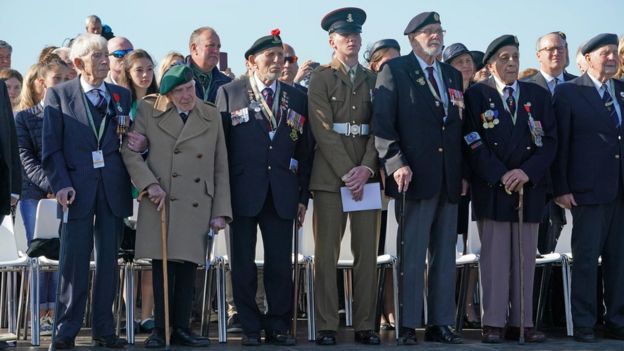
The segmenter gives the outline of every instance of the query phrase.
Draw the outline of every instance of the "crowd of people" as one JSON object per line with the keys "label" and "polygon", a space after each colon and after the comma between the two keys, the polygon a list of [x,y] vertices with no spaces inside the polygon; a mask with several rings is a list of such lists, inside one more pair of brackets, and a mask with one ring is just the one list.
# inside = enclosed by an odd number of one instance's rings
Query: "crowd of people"
{"label": "crowd of people", "polygon": [[[334,57],[323,66],[309,60],[300,65],[293,46],[282,42],[278,28],[257,39],[245,53],[247,72],[236,78],[228,67],[219,67],[221,40],[215,28],[201,27],[191,32],[187,55],[172,51],[157,64],[146,50],[135,48],[129,39],[113,35],[97,16],[87,16],[84,33],[73,39],[69,47],[46,47],[24,76],[11,68],[12,46],[0,39],[1,196],[0,219],[18,205],[31,243],[39,200],[56,199],[68,220],[61,225],[60,273],[42,273],[40,294],[42,334],[53,334],[56,349],[72,349],[82,325],[88,294],[92,294],[92,334],[95,345],[121,349],[128,342],[116,334],[112,307],[118,285],[117,256],[122,240],[131,235],[135,257],[152,259],[152,272],[142,272],[140,328],[150,333],[144,347],[161,349],[168,343],[197,347],[209,346],[210,340],[192,331],[191,324],[197,267],[205,262],[207,236],[229,227],[231,275],[228,280],[230,327],[242,331],[243,346],[267,344],[296,345],[291,326],[293,315],[292,233],[303,224],[309,202],[313,200],[314,266],[316,337],[317,345],[334,345],[340,324],[337,269],[342,237],[349,222],[353,257],[353,335],[355,342],[373,346],[381,342],[375,327],[377,316],[377,255],[384,243],[387,199],[395,198],[398,227],[397,251],[400,276],[396,317],[391,297],[384,300],[384,325],[397,331],[399,344],[416,345],[426,308],[425,341],[458,344],[464,340],[451,326],[455,323],[455,263],[457,234],[467,236],[469,220],[476,220],[481,246],[480,260],[481,312],[468,302],[465,313],[467,322],[482,325],[482,342],[495,344],[507,340],[546,341],[545,333],[534,328],[533,293],[536,254],[553,252],[569,209],[573,217],[571,300],[575,341],[595,343],[597,322],[604,323],[604,336],[624,341],[624,261],[617,256],[624,248],[624,145],[621,125],[624,109],[624,39],[608,33],[594,35],[578,48],[575,61],[582,75],[577,77],[565,71],[571,63],[566,35],[555,30],[536,39],[537,69],[520,72],[518,38],[508,34],[493,39],[484,52],[469,49],[460,42],[445,46],[442,20],[437,12],[418,13],[406,26],[407,51],[394,39],[381,39],[370,46],[359,63],[366,11],[351,7],[331,11],[321,21]],[[254,262],[258,228],[264,243],[265,263],[261,273]],[[93,290],[89,289],[90,259],[94,247],[96,266]],[[140,202],[136,225],[129,223],[134,199]],[[470,273],[468,293],[476,291],[477,273]],[[348,201],[362,207],[346,212]],[[386,297],[391,296],[392,283],[386,281]],[[604,283],[597,290],[600,266]],[[161,245],[162,224],[168,236]]]}

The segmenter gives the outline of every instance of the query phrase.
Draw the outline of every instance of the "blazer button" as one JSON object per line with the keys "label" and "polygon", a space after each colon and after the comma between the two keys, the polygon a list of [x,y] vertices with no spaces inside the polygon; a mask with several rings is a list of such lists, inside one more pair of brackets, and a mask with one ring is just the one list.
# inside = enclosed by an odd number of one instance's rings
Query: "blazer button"
{"label": "blazer button", "polygon": [[177,148],[175,149],[174,150],[174,154],[179,154],[180,152],[181,151]]}
{"label": "blazer button", "polygon": [[191,205],[194,207],[198,207],[200,205],[196,202],[195,202]]}
{"label": "blazer button", "polygon": [[200,181],[200,178],[196,178],[193,180],[197,183],[201,182]]}
{"label": "blazer button", "polygon": [[442,126],[442,131],[446,130],[445,129],[445,126]]}
{"label": "blazer button", "polygon": [[352,107],[353,110],[356,110],[356,106],[354,104]]}
{"label": "blazer button", "polygon": [[175,197],[170,197],[170,201],[172,201],[172,202],[177,200],[177,198]]}
{"label": "blazer button", "polygon": [[269,148],[271,151],[273,149],[272,145],[270,145]]}
{"label": "blazer button", "polygon": [[357,94],[356,91],[351,92],[354,94],[352,95],[356,95]]}
{"label": "blazer button", "polygon": [[269,167],[266,169],[271,170],[271,166],[267,166]]}
{"label": "blazer button", "polygon": [[527,150],[531,150],[531,146],[527,146],[526,148]]}
{"label": "blazer button", "polygon": [[620,155],[615,155],[615,159],[619,159],[620,157]]}
{"label": "blazer button", "polygon": [[618,140],[621,140],[621,136],[618,136]]}
{"label": "blazer button", "polygon": [[204,156],[202,154],[198,154],[197,157],[198,158],[200,159]]}
{"label": "blazer button", "polygon": [[498,146],[498,143],[496,142],[493,143],[494,146]]}
{"label": "blazer button", "polygon": [[178,175],[178,173],[174,172],[172,174],[173,179],[174,177],[175,179]]}
{"label": "blazer button", "polygon": [[443,152],[443,148],[441,146],[439,149],[438,147],[438,152],[441,152],[439,153]]}

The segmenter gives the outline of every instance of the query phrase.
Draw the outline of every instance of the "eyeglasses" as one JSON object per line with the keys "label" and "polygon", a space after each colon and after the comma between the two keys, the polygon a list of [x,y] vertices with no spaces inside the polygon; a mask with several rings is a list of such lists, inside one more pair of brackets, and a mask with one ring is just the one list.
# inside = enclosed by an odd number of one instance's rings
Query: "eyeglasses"
{"label": "eyeglasses", "polygon": [[418,33],[422,33],[427,35],[428,36],[432,36],[430,35],[436,34],[440,36],[446,34],[446,30],[442,29],[438,29],[434,30],[430,29],[426,29],[424,30],[419,30],[415,32]]}
{"label": "eyeglasses", "polygon": [[296,56],[285,56],[284,59],[285,64],[287,62],[293,64],[293,63],[297,63],[298,59],[298,57]]}
{"label": "eyeglasses", "polygon": [[109,56],[113,56],[116,58],[122,58],[127,54],[132,51],[134,50],[132,49],[127,49],[125,50],[116,50],[109,54]]}
{"label": "eyeglasses", "polygon": [[560,53],[561,53],[565,50],[565,46],[555,46],[551,47],[545,47],[539,50],[540,51],[545,51],[552,54],[553,53],[556,51]]}

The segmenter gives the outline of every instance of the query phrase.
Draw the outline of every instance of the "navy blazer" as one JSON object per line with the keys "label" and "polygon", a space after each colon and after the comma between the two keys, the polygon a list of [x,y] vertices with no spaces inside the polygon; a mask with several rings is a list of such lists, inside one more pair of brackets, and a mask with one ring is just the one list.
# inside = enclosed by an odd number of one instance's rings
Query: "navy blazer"
{"label": "navy blazer", "polygon": [[[541,72],[542,71],[538,71],[537,73],[522,80],[522,81],[536,84],[549,91],[548,84],[545,78]],[[564,81],[565,82],[569,81],[577,77],[578,76],[576,76],[565,71],[563,73]],[[562,82],[558,83],[560,84],[564,82]]]}
{"label": "navy blazer", "polygon": [[[287,108],[280,108],[281,120],[273,140],[270,139],[266,126],[266,120],[262,112],[256,112],[250,108],[251,87],[248,78],[243,78],[222,86],[217,94],[217,108],[221,112],[228,151],[233,216],[253,217],[258,215],[263,207],[270,188],[273,201],[277,214],[284,219],[295,219],[299,203],[307,205],[310,196],[309,183],[313,153],[313,141],[307,120],[307,97],[297,89],[286,84],[280,84],[281,92],[278,98],[282,107],[282,99],[287,100]],[[296,142],[291,137],[293,131],[287,124],[286,112],[289,108],[306,118],[302,133],[296,132]],[[248,121],[232,118],[232,112],[248,111]],[[295,160],[298,164],[297,170],[291,167],[291,160]]]}
{"label": "navy blazer", "polygon": [[[585,74],[570,82],[558,86],[554,96],[554,107],[558,124],[559,144],[557,156],[553,168],[553,181],[555,196],[572,193],[578,205],[607,204],[615,199],[624,179],[624,166],[622,162],[624,148],[622,131],[616,127],[590,77]],[[624,82],[613,79],[615,90],[615,96],[620,106],[620,112],[624,107]]]}
{"label": "navy blazer", "polygon": [[7,89],[4,81],[0,81],[0,217],[10,213],[10,202],[11,194],[20,194],[22,177],[21,170],[21,164],[18,151],[15,123]]}
{"label": "navy blazer", "polygon": [[[534,84],[518,81],[519,101],[517,101],[517,118],[514,126],[510,113],[505,110],[504,102],[496,88],[494,77],[471,86],[466,93],[467,119],[464,130],[464,140],[472,172],[471,181],[471,196],[473,203],[474,216],[477,220],[486,219],[508,222],[518,222],[518,193],[507,194],[500,180],[507,171],[514,169],[521,169],[529,176],[529,181],[524,188],[524,221],[536,223],[541,221],[543,208],[546,201],[546,176],[556,152],[556,127],[550,93],[546,90]],[[529,126],[529,115],[527,108],[535,121],[540,121],[543,131],[542,146],[538,146],[533,140]],[[488,110],[497,111],[499,123],[492,128],[484,128],[482,114]]]}
{"label": "navy blazer", "polygon": [[[389,60],[378,74],[374,93],[372,127],[375,138],[375,145],[388,178],[386,182],[386,194],[395,197],[399,196],[397,185],[392,175],[399,168],[409,165],[413,173],[412,181],[409,185],[406,197],[413,200],[428,199],[442,192],[446,193],[450,201],[454,203],[458,201],[461,190],[462,166],[462,150],[461,146],[462,130],[462,118],[458,107],[450,103],[450,98],[447,118],[444,122],[426,81],[427,77],[414,54],[410,54]],[[462,80],[461,73],[448,64],[440,63],[441,71],[446,89],[443,93],[448,95],[449,88],[462,92]]]}
{"label": "navy blazer", "polygon": [[[94,206],[99,180],[103,182],[107,200],[114,215],[118,217],[126,217],[132,215],[131,183],[119,151],[119,141],[116,131],[115,105],[111,96],[106,128],[100,145],[104,156],[105,167],[96,169],[93,167],[92,152],[97,150],[97,140],[89,123],[83,98],[87,99],[80,85],[80,77],[61,84],[46,90],[43,129],[43,144],[42,165],[54,193],[66,187],[73,187],[76,192],[74,203],[70,207],[69,216],[74,220],[88,215]],[[110,94],[119,96],[119,103],[125,115],[129,115],[131,103],[131,95],[127,89],[112,84],[104,83]]]}

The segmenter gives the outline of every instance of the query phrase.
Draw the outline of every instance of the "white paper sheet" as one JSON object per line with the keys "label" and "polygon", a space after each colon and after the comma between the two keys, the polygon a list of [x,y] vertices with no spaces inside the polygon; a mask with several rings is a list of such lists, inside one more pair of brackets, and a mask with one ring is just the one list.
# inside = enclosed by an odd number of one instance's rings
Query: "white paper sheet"
{"label": "white paper sheet", "polygon": [[371,183],[365,184],[362,199],[358,201],[353,200],[350,190],[346,187],[341,187],[340,191],[341,195],[343,212],[351,212],[368,210],[377,209],[381,209],[381,198],[380,183],[376,182],[377,183]]}

